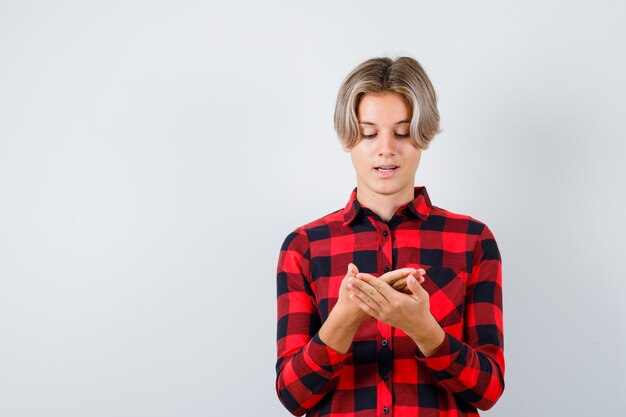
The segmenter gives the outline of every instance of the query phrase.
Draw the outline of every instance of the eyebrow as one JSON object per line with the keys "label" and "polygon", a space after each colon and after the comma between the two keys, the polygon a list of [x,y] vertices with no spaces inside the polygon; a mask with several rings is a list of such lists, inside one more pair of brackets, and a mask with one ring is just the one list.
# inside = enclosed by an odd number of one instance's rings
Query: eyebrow
{"label": "eyebrow", "polygon": [[[363,120],[362,120],[358,122],[360,123],[358,124],[372,125],[376,125],[375,123]],[[395,123],[397,124],[410,123],[410,120],[402,120],[397,122]]]}

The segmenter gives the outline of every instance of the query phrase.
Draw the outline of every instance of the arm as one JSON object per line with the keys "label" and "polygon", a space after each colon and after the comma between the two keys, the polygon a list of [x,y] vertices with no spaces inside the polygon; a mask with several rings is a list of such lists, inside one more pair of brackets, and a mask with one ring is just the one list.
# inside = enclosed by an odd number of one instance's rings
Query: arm
{"label": "arm", "polygon": [[[340,285],[337,301],[322,325],[320,315],[311,285],[309,243],[306,235],[296,231],[288,236],[282,246],[279,258],[277,276],[278,303],[277,361],[276,368],[277,374],[276,387],[279,399],[286,408],[295,415],[301,415],[316,406],[320,400],[337,386],[340,371],[346,359],[354,337],[362,321],[370,316],[349,298],[348,282],[359,273],[358,268],[352,263],[348,265],[348,270]],[[382,275],[380,280],[401,291],[406,286],[406,278],[410,273],[423,275],[424,269],[405,268]]]}
{"label": "arm", "polygon": [[407,282],[412,294],[408,295],[397,292],[392,287],[368,274],[359,273],[349,284],[354,299],[362,309],[377,319],[402,330],[414,340],[418,348],[416,358],[429,368],[441,386],[477,408],[486,409],[492,407],[503,392],[504,359],[503,352],[501,278],[501,265],[499,252],[494,237],[485,225],[475,248],[472,272],[466,287],[464,321],[464,337],[462,342],[443,330],[430,311],[429,293],[420,285],[423,280],[410,276]]}
{"label": "arm", "polygon": [[[348,355],[347,353],[360,323],[367,316],[356,307],[359,312],[357,316],[351,315],[349,309],[342,309],[339,300],[322,326],[315,298],[310,283],[310,271],[309,246],[307,236],[296,231],[288,236],[283,244],[279,257],[277,272],[277,336],[276,391],[281,402],[293,415],[302,415],[315,406],[328,393],[334,390],[338,381],[338,375]],[[355,266],[351,264],[352,274],[358,272]]]}
{"label": "arm", "polygon": [[442,344],[430,355],[426,356],[418,352],[417,359],[431,369],[433,375],[445,389],[454,393],[460,398],[480,409],[486,410],[492,407],[501,395],[504,389],[503,321],[502,308],[502,273],[500,253],[493,235],[485,225],[474,251],[472,272],[468,280],[465,300],[464,321],[464,339],[460,340],[446,332]]}

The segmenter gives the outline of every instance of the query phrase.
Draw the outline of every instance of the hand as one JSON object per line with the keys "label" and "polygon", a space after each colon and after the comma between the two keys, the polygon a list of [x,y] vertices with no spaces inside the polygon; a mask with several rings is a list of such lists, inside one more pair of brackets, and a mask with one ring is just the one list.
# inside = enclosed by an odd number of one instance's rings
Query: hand
{"label": "hand", "polygon": [[345,322],[357,327],[366,319],[370,317],[366,312],[350,299],[350,292],[348,288],[348,282],[351,280],[356,279],[356,276],[359,272],[357,267],[353,263],[349,263],[347,273],[341,283],[337,302],[331,312],[334,315],[340,315]]}
{"label": "hand", "polygon": [[406,278],[406,284],[411,291],[410,295],[399,292],[386,282],[369,274],[363,273],[357,273],[355,278],[350,279],[348,285],[350,292],[350,297],[362,310],[376,319],[402,330],[408,335],[414,339],[422,352],[427,355],[436,349],[443,340],[445,334],[430,312],[429,293],[420,285],[425,279],[420,273],[419,282],[413,273]]}
{"label": "hand", "polygon": [[400,268],[402,269],[393,270],[382,275],[377,279],[382,280],[388,284],[393,288],[398,291],[403,292],[410,295],[412,293],[410,289],[407,284],[407,279],[410,274],[414,274],[419,273],[420,277],[418,278],[418,282],[422,283],[424,279],[423,277],[426,271],[422,268],[417,269],[413,268]]}

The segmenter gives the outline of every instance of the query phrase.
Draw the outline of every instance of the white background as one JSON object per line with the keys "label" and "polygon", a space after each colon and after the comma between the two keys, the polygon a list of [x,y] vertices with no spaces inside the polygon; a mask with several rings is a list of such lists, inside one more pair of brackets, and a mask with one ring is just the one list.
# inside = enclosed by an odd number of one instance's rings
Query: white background
{"label": "white background", "polygon": [[275,395],[275,270],[281,241],[296,227],[344,206],[356,181],[349,156],[341,150],[331,123],[337,89],[348,72],[361,61],[379,55],[411,55],[422,63],[437,90],[443,130],[423,156],[415,184],[426,185],[435,205],[485,221],[495,234],[503,259],[506,369],[506,390],[488,416],[616,415],[622,412],[626,359],[624,262],[626,225],[624,218],[626,105],[625,5],[623,1],[426,2],[408,1],[228,2],[186,1],[0,1],[0,415],[10,417],[287,416]]}

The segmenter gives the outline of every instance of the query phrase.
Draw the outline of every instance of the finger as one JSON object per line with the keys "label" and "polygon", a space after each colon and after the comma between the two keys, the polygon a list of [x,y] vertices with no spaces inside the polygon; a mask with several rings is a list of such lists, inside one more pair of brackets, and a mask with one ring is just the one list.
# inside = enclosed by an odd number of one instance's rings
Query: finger
{"label": "finger", "polygon": [[381,309],[381,306],[371,297],[364,292],[357,289],[352,289],[350,292],[350,298],[353,299],[355,297],[362,302],[367,305],[373,310],[378,311]]}
{"label": "finger", "polygon": [[[388,283],[394,290],[402,292],[406,294],[413,294],[409,288],[406,283],[406,277],[411,273],[417,273],[418,275],[417,281],[420,283],[424,282],[424,278],[423,275],[427,272],[422,268],[417,269],[413,268],[402,268],[383,274],[379,279],[381,279]],[[370,274],[366,274],[365,272],[361,272],[360,274],[366,275],[376,280],[376,277]],[[401,272],[406,272],[406,275],[402,275]]]}
{"label": "finger", "polygon": [[373,279],[380,279],[376,277],[375,276],[368,273],[367,273],[360,272],[356,274],[360,276],[365,276],[369,277]]}
{"label": "finger", "polygon": [[373,288],[387,301],[392,300],[397,293],[388,283],[381,279],[372,276],[368,274],[359,273],[356,277],[360,279],[361,283],[365,283]]}
{"label": "finger", "polygon": [[400,279],[390,284],[395,290],[400,291],[405,287],[406,287],[406,279]]}
{"label": "finger", "polygon": [[393,270],[381,275],[380,279],[381,279],[388,283],[392,283],[400,279],[404,278],[408,275],[412,273],[414,274],[417,273],[417,269],[413,268],[402,268],[400,269]]}
{"label": "finger", "polygon": [[356,303],[362,310],[371,316],[375,318],[378,318],[378,311],[365,302],[355,294],[353,292],[349,297],[352,301]]}
{"label": "finger", "polygon": [[356,265],[352,263],[349,263],[348,268],[348,275],[354,276],[358,273],[359,273],[358,269]]}
{"label": "finger", "polygon": [[397,291],[407,294],[411,295],[412,293],[407,284],[407,281],[408,280],[404,279],[395,283],[394,282],[393,288]]}
{"label": "finger", "polygon": [[[412,295],[413,293],[407,284],[407,278],[403,278],[398,280],[391,284],[394,289],[405,294]],[[418,275],[414,275],[419,283],[422,284],[425,280],[424,275],[425,271],[422,267],[417,270]]]}
{"label": "finger", "polygon": [[[414,296],[419,300],[428,299],[429,295],[427,291],[423,288],[414,275],[409,275],[407,280],[407,284]],[[423,277],[422,280],[423,283]]]}
{"label": "finger", "polygon": [[404,278],[394,282],[393,284],[390,284],[395,290],[401,292],[409,294],[412,294],[411,290],[408,287],[406,278]]}
{"label": "finger", "polygon": [[[379,292],[376,288],[365,282],[357,277],[357,279],[351,279],[348,284],[348,288],[362,300],[374,308],[379,307],[386,302],[386,298],[381,294]],[[367,301],[372,299],[372,302]],[[375,280],[377,278],[372,278]]]}
{"label": "finger", "polygon": [[[387,282],[391,287],[400,292],[411,295],[412,291],[409,288],[406,283],[406,277],[401,277],[395,280],[391,280],[391,282]],[[384,278],[382,277],[390,273],[388,273],[378,278],[370,274],[364,273],[359,273],[358,276],[365,276],[369,277],[374,280],[380,280]],[[420,274],[419,282],[423,282],[423,278]],[[403,268],[406,270],[416,270],[413,268]],[[399,270],[395,270],[394,272]]]}
{"label": "finger", "polygon": [[350,295],[354,295],[358,297],[361,301],[368,305],[372,308],[377,310],[381,308],[380,302],[384,302],[385,301],[384,297],[380,294],[372,287],[358,279],[350,279],[348,282],[348,288],[350,292]]}

